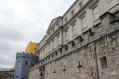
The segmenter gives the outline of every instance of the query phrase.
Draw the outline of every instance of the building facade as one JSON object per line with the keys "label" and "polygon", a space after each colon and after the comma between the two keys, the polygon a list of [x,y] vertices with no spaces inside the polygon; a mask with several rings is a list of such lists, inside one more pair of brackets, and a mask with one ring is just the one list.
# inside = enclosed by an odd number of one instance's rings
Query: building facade
{"label": "building facade", "polygon": [[14,79],[28,79],[29,71],[28,73],[29,68],[33,66],[34,64],[38,62],[38,57],[36,55],[28,54],[27,54],[23,52],[24,53],[17,53],[16,58],[15,70]]}
{"label": "building facade", "polygon": [[13,79],[14,77],[14,71],[10,70],[11,71],[0,71],[0,79]]}
{"label": "building facade", "polygon": [[[29,79],[81,79],[119,79],[119,0],[76,0],[73,4],[66,12],[63,16],[60,16],[52,20],[46,35],[38,45],[39,61],[40,62],[30,69],[29,72],[31,75],[29,75]],[[36,76],[30,76],[34,75],[38,72],[37,78],[34,77]]]}

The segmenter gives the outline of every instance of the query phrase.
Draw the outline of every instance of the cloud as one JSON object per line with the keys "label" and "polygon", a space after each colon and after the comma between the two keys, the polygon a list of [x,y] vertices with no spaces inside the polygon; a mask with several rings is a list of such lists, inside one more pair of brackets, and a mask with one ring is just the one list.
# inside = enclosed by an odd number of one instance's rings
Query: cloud
{"label": "cloud", "polygon": [[9,68],[14,67],[16,53],[24,51],[25,48],[30,41],[39,42],[41,42],[40,41],[46,33],[46,31],[52,19],[58,16],[60,16],[64,14],[64,13],[75,0],[0,0],[0,59],[0,68]]}

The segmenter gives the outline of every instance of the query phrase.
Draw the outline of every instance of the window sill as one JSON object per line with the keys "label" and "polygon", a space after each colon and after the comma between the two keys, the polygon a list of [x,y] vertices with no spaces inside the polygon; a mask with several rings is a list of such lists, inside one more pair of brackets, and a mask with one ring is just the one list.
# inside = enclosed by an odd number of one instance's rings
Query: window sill
{"label": "window sill", "polygon": [[100,19],[96,19],[98,20],[94,20],[93,24],[94,26],[100,23]]}
{"label": "window sill", "polygon": [[84,29],[83,27],[81,31],[84,31],[89,27],[85,27]]}
{"label": "window sill", "polygon": [[66,43],[70,40],[69,39],[64,42]]}
{"label": "window sill", "polygon": [[72,38],[73,37],[77,36],[77,32],[76,34],[73,34]]}

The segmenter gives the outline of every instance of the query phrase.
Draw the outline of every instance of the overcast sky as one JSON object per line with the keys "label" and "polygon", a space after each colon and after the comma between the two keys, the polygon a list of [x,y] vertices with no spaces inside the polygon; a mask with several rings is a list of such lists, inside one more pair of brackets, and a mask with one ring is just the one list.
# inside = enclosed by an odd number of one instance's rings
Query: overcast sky
{"label": "overcast sky", "polygon": [[0,68],[9,68],[14,67],[15,60],[16,54],[17,52],[21,52],[25,49],[29,42],[29,41],[38,42],[42,39],[45,34],[49,24],[52,19],[58,16],[60,16],[64,14],[64,13],[71,5],[75,0],[0,0]]}

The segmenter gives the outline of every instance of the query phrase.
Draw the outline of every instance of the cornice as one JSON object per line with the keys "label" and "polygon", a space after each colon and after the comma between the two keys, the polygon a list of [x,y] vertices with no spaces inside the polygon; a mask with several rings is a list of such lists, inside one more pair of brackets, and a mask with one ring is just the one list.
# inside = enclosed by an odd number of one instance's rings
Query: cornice
{"label": "cornice", "polygon": [[92,4],[98,2],[100,0],[89,0],[77,13],[73,16],[63,25],[64,27],[62,28],[64,28],[73,20],[78,16],[78,17],[82,15],[84,12],[85,14],[85,9],[89,7],[91,3]]}

